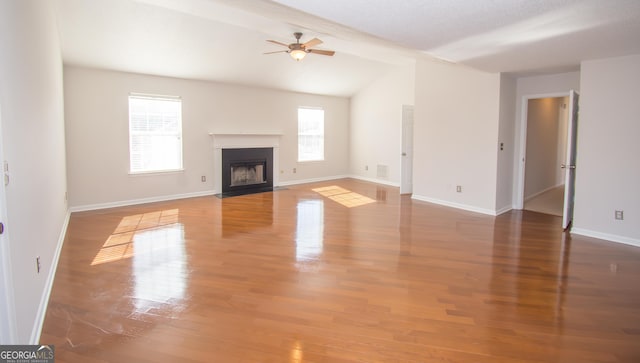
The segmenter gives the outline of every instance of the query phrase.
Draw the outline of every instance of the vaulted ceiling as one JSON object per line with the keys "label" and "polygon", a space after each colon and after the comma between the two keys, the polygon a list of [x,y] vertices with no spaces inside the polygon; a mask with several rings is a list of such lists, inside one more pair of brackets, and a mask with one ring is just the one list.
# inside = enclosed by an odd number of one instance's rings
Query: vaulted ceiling
{"label": "vaulted ceiling", "polygon": [[[580,61],[640,53],[640,0],[505,0],[483,1],[457,0],[274,0],[55,0],[64,62],[68,64],[140,73],[242,84],[286,90],[348,97],[396,65],[410,65],[418,58],[458,63],[489,72],[505,72],[522,75],[578,70]],[[289,43],[294,41],[293,32],[303,32],[302,42],[318,37],[325,42],[315,48],[336,50],[334,57],[311,54],[297,63],[285,53],[262,54],[283,49],[266,39]]]}

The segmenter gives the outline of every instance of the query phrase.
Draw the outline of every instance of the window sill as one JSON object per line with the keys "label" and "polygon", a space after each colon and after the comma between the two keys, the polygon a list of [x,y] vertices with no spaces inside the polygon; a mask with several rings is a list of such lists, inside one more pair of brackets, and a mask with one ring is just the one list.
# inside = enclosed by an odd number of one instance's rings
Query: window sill
{"label": "window sill", "polygon": [[182,173],[186,170],[182,169],[174,169],[172,170],[152,171],[134,172],[130,172],[127,174],[131,177],[148,176],[156,176],[160,175],[177,174]]}

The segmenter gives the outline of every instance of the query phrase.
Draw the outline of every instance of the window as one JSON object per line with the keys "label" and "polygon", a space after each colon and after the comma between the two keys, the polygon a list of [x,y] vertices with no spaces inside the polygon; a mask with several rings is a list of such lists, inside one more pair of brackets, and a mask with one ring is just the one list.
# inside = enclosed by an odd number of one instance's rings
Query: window
{"label": "window", "polygon": [[182,137],[181,102],[180,97],[162,96],[129,95],[129,127],[130,149],[130,173],[173,171],[182,169]]}
{"label": "window", "polygon": [[324,110],[313,108],[298,108],[298,161],[315,161],[324,160]]}

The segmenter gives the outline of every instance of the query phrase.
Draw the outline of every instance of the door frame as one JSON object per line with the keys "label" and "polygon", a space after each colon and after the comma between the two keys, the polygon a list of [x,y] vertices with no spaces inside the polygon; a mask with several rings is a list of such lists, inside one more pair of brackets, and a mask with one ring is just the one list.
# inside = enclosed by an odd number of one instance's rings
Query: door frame
{"label": "door frame", "polygon": [[14,300],[14,294],[9,244],[9,232],[6,207],[5,172],[4,167],[5,163],[3,146],[2,121],[2,109],[0,104],[0,165],[2,165],[2,179],[0,182],[0,220],[5,226],[5,231],[0,237],[0,299],[2,299],[2,303],[0,303],[0,345],[16,344],[17,340],[17,335],[16,314]]}
{"label": "door frame", "polygon": [[[400,184],[400,194],[412,194],[413,190],[413,136],[414,114],[414,105],[402,105],[401,137]],[[412,117],[407,117],[410,111]],[[406,178],[408,174],[410,177]]]}
{"label": "door frame", "polygon": [[517,160],[518,160],[517,177],[514,209],[522,210],[524,207],[524,194],[525,180],[526,158],[527,133],[528,115],[528,104],[529,100],[547,98],[570,97],[570,89],[569,91],[552,93],[523,95],[521,101],[522,102],[520,119],[519,152]]}

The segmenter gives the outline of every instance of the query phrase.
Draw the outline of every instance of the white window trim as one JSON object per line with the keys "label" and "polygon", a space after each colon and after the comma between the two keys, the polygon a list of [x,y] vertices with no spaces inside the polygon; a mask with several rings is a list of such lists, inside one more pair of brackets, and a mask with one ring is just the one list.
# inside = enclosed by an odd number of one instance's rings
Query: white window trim
{"label": "white window trim", "polygon": [[[325,117],[326,111],[323,107],[303,106],[298,106],[296,110],[298,115],[299,109],[318,110],[323,111],[323,134],[322,132],[323,143],[322,158],[318,159],[306,160],[300,160],[300,150],[298,145],[297,147],[297,163],[313,163],[324,162],[326,159],[326,145],[325,141],[326,141],[325,135],[326,127],[326,121]],[[297,132],[296,137],[299,146],[299,138],[300,134],[299,123],[299,115],[296,121],[297,125]]]}
{"label": "white window trim", "polygon": [[139,177],[146,176],[159,175],[183,173],[185,171],[184,167],[179,169],[162,170],[156,171],[146,171],[134,172],[128,171],[129,176],[136,177],[141,176]]}
{"label": "white window trim", "polygon": [[[146,170],[138,171],[132,171],[131,158],[131,112],[128,108],[128,127],[129,161],[128,174],[131,176],[148,176],[165,174],[180,173],[184,172],[184,153],[182,109],[180,115],[180,163],[181,167],[173,169]],[[140,93],[130,92],[128,98],[127,97],[129,103],[131,98],[154,100],[179,101],[182,107],[182,96]]]}

